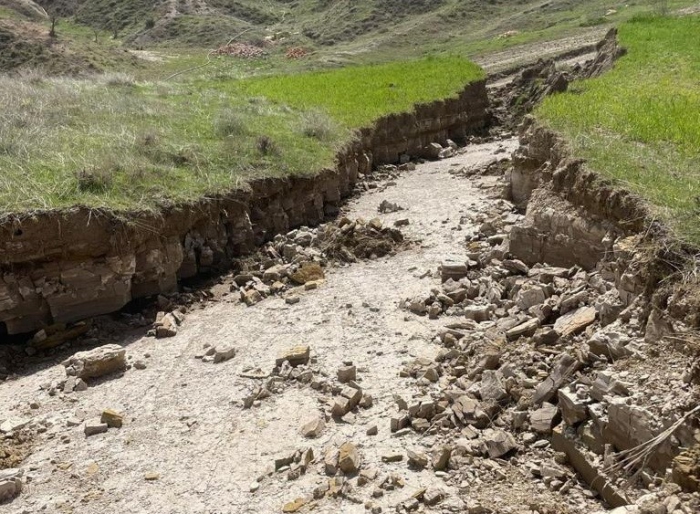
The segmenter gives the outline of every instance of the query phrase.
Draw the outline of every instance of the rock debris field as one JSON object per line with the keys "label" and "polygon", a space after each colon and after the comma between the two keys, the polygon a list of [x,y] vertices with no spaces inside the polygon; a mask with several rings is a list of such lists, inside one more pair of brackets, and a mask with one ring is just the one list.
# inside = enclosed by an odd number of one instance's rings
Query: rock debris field
{"label": "rock debris field", "polygon": [[[647,470],[635,476],[629,489],[622,457],[601,441],[600,432],[622,449],[650,440],[647,421],[662,424],[664,414],[692,400],[684,355],[672,345],[654,347],[664,356],[653,363],[644,359],[664,324],[651,315],[647,326],[640,325],[637,305],[622,308],[605,273],[522,263],[507,252],[508,232],[524,218],[508,200],[504,171],[518,141],[507,135],[443,154],[453,156],[434,162],[383,168],[361,186],[365,191],[347,204],[336,223],[279,236],[233,274],[202,290],[172,298],[160,297],[155,323],[137,312],[100,320],[70,335],[78,338],[55,350],[39,354],[0,386],[0,469],[1,511],[11,513],[270,513],[283,512],[350,513],[409,512],[526,513],[691,513],[700,510],[700,498]],[[671,439],[661,441],[651,459],[663,459]],[[35,347],[57,335],[41,334]]]}

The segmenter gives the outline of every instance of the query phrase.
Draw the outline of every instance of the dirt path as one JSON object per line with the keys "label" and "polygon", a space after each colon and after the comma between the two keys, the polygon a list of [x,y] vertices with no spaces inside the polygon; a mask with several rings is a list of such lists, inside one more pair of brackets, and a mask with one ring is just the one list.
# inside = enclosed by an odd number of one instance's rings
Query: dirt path
{"label": "dirt path", "polygon": [[598,27],[580,34],[551,41],[520,45],[516,47],[500,52],[496,52],[473,58],[475,62],[485,69],[488,73],[496,73],[520,65],[535,62],[539,59],[554,58],[559,55],[598,43],[604,36],[609,27]]}
{"label": "dirt path", "polygon": [[[413,381],[397,377],[402,363],[412,356],[433,357],[439,347],[429,342],[440,322],[412,316],[398,308],[398,302],[439,284],[436,271],[440,260],[455,253],[464,257],[464,239],[473,227],[462,216],[484,210],[503,201],[489,198],[490,191],[477,186],[496,179],[486,177],[472,181],[450,175],[450,170],[486,164],[513,151],[515,140],[470,147],[466,153],[452,159],[423,165],[404,175],[385,191],[367,194],[347,206],[348,217],[377,217],[377,206],[384,198],[408,209],[380,216],[386,225],[401,217],[411,221],[404,234],[421,244],[396,256],[330,270],[321,289],[303,294],[300,304],[289,306],[280,298],[270,298],[253,307],[221,302],[190,314],[178,336],[165,340],[141,338],[128,345],[128,355],[147,362],[146,370],[130,369],[123,377],[104,382],[81,393],[51,397],[39,391],[40,385],[65,376],[60,364],[0,386],[0,404],[12,406],[13,415],[30,416],[48,426],[34,452],[24,464],[32,481],[28,491],[11,504],[16,512],[130,512],[191,513],[238,512],[279,512],[284,503],[310,492],[327,477],[315,470],[290,483],[278,474],[264,479],[258,492],[249,493],[250,484],[267,471],[277,455],[311,446],[316,456],[322,456],[323,448],[350,440],[359,446],[366,466],[380,465],[382,454],[430,446],[433,440],[413,434],[398,439],[389,433],[389,416],[396,412],[392,395],[400,394],[408,400],[419,393]],[[264,400],[260,407],[243,410],[240,402],[259,381],[240,377],[241,372],[250,367],[270,371],[280,350],[299,344],[310,344],[316,367],[332,376],[344,361],[352,361],[359,369],[359,384],[376,398],[372,408],[361,411],[354,425],[330,422],[319,439],[305,441],[298,429],[305,419],[321,410],[324,396],[309,387],[289,386],[283,393]],[[381,466],[404,474],[407,487],[388,493],[376,503],[390,508],[422,487],[444,484],[432,471],[407,472],[405,461]],[[95,416],[106,407],[126,413],[125,427],[85,439],[81,426],[66,427],[68,418]],[[233,360],[216,365],[193,358],[205,343],[213,344],[232,342],[239,351]],[[364,512],[365,506],[342,500],[342,512]],[[339,500],[317,507],[316,512],[338,512]],[[368,426],[378,425],[378,436],[365,436]],[[144,474],[153,471],[160,475],[159,480],[145,481]],[[38,401],[41,409],[29,410],[29,402]],[[446,490],[456,493],[454,483]]]}

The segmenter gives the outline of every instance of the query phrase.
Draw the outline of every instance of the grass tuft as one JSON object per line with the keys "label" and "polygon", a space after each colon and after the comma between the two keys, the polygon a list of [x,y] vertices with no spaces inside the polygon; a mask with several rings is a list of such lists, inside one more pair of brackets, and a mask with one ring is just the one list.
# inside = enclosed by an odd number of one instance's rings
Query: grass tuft
{"label": "grass tuft", "polygon": [[302,133],[307,137],[314,138],[323,141],[331,141],[338,132],[338,125],[334,120],[324,113],[317,111],[310,111],[302,116]]}
{"label": "grass tuft", "polygon": [[227,137],[243,135],[246,131],[246,122],[245,117],[230,109],[227,109],[218,115],[215,121],[215,130],[218,135],[223,138]]}
{"label": "grass tuft", "polygon": [[111,174],[109,169],[81,169],[76,174],[77,187],[79,191],[93,193],[102,193],[108,190],[112,184]]}

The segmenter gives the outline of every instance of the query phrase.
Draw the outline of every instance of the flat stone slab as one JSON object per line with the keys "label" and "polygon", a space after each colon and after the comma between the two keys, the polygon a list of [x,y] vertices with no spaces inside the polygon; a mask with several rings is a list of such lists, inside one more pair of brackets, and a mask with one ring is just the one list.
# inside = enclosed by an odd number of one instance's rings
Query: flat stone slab
{"label": "flat stone slab", "polygon": [[75,376],[84,380],[92,378],[96,378],[126,369],[126,352],[121,346],[114,344],[109,344],[87,351],[79,352],[62,362],[68,376]]}
{"label": "flat stone slab", "polygon": [[561,317],[554,323],[554,330],[562,337],[577,334],[593,323],[596,317],[596,311],[595,307],[590,306],[580,308]]}

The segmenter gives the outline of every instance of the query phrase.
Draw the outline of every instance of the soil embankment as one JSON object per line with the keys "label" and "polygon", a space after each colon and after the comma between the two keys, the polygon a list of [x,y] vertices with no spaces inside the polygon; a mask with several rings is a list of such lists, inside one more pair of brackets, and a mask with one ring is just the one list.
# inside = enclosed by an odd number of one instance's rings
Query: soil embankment
{"label": "soil embankment", "polygon": [[246,190],[234,191],[187,205],[169,207],[155,213],[119,213],[81,208],[59,211],[17,214],[5,217],[0,226],[0,333],[16,334],[117,311],[133,299],[175,291],[178,280],[226,267],[233,258],[241,256],[275,235],[299,226],[317,224],[329,214],[337,213],[342,199],[349,196],[358,180],[378,165],[399,162],[402,155],[421,156],[429,152],[431,143],[446,143],[448,137],[462,142],[468,136],[484,129],[488,123],[488,102],[484,81],[469,85],[457,98],[416,106],[415,112],[382,118],[373,127],[361,131],[356,141],[338,154],[336,168],[307,177],[253,181]]}

